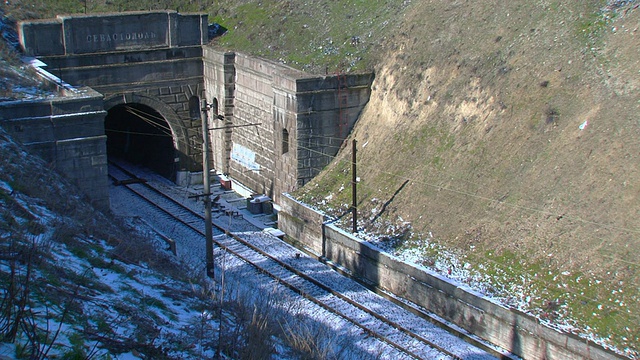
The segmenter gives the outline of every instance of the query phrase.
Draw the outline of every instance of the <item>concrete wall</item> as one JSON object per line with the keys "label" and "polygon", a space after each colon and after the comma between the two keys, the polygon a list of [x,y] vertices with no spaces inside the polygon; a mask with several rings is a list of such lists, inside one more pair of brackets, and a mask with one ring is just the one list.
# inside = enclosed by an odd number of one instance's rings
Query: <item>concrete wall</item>
{"label": "concrete wall", "polygon": [[298,246],[303,247],[316,254],[320,255],[325,254],[324,229],[324,223],[329,219],[321,213],[312,209],[288,196],[282,196],[280,204],[281,209],[278,213],[278,228],[285,233],[296,242]]}
{"label": "concrete wall", "polygon": [[189,100],[192,96],[200,97],[204,90],[202,45],[208,41],[206,14],[179,14],[174,11],[160,11],[61,16],[51,20],[22,22],[19,27],[20,39],[26,53],[36,56],[47,65],[47,70],[73,86],[89,86],[105,96],[105,107],[107,111],[115,106],[130,103],[137,103],[149,106],[160,113],[171,129],[180,171],[201,171],[202,147],[202,134],[200,117],[194,118],[190,115]]}
{"label": "concrete wall", "polygon": [[567,333],[552,329],[540,323],[533,317],[513,309],[506,308],[486,298],[463,285],[432,272],[402,262],[387,254],[381,252],[331,224],[327,224],[325,216],[284,195],[281,199],[281,210],[278,214],[279,228],[305,248],[351,271],[355,277],[364,282],[395,294],[416,304],[484,339],[526,359],[606,359],[625,358],[588,341]]}
{"label": "concrete wall", "polygon": [[109,208],[109,200],[107,170],[106,137],[104,133],[104,118],[106,114],[103,108],[103,100],[102,95],[88,88],[82,88],[74,95],[61,96],[49,99],[4,102],[0,103],[0,124],[14,140],[21,142],[31,152],[41,157],[51,164],[51,167],[76,184],[82,192],[88,196],[97,207],[105,210]]}
{"label": "concrete wall", "polygon": [[333,159],[343,141],[348,135],[369,98],[372,74],[341,76],[320,76],[308,74],[278,63],[237,53],[225,53],[209,47],[204,48],[205,80],[208,102],[217,99],[219,104],[224,103],[224,120],[212,120],[213,167],[255,191],[272,197],[277,202],[283,192],[291,191],[306,183]]}
{"label": "concrete wall", "polygon": [[[297,182],[293,188],[304,185],[319,173],[319,169],[323,168],[332,161],[355,124],[362,110],[368,101],[371,93],[370,87],[373,80],[373,74],[356,74],[352,75],[339,75],[302,79],[297,80],[296,106],[297,132],[296,136],[298,165]],[[293,190],[292,188],[282,189],[285,193]]]}

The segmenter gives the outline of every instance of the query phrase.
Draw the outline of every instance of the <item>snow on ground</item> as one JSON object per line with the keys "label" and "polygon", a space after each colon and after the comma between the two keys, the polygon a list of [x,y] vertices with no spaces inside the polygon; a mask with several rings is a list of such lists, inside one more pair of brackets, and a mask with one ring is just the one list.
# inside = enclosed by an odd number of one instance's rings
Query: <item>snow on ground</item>
{"label": "snow on ground", "polygon": [[[281,259],[286,259],[289,263],[327,284],[341,288],[341,292],[370,303],[374,307],[383,309],[398,322],[409,322],[414,329],[424,328],[425,337],[443,338],[441,329],[433,329],[433,325],[412,315],[410,320],[404,319],[407,315],[395,305],[370,292],[352,280],[339,275],[324,265],[310,258],[299,257],[299,250],[262,231],[266,226],[261,220],[264,216],[251,214],[242,206],[246,201],[237,201],[239,195],[225,193],[227,204],[236,204],[238,211],[243,214],[243,218],[224,216],[214,216],[214,221],[224,226],[231,226],[235,229],[234,233],[274,256]],[[364,333],[358,328],[340,318],[330,314],[314,305],[303,302],[286,300],[275,302],[274,307],[287,314],[284,318],[290,323],[313,324],[303,328],[321,329],[325,335],[330,334],[328,342],[333,342],[332,348],[344,357],[360,358],[364,357],[396,359],[400,356],[395,350]],[[164,219],[159,219],[155,223],[153,214],[147,214],[142,206],[134,206],[133,200],[122,188],[113,187],[111,193],[112,209],[121,216],[140,216],[153,223],[153,227],[177,242],[178,252],[180,259],[201,269],[204,262],[204,243],[201,239],[194,241],[193,234],[181,233]],[[224,273],[226,284],[235,283],[231,288],[241,293],[261,294],[260,297],[276,294],[278,299],[293,299],[297,297],[287,289],[274,285],[271,279],[257,273],[241,261],[235,260],[216,246],[216,274]],[[152,173],[142,175],[151,184],[171,193],[185,205],[201,213],[204,205],[188,197],[203,190],[198,188],[179,188],[167,180]],[[451,346],[468,359],[491,358],[459,339],[441,346]]]}
{"label": "snow on ground", "polygon": [[[378,233],[359,231],[358,237],[380,251],[385,253],[403,262],[407,263],[441,278],[480,297],[499,305],[509,308],[513,308],[536,317],[543,324],[551,328],[577,335],[591,342],[596,343],[617,352],[634,358],[637,350],[627,349],[621,350],[611,345],[610,340],[595,335],[590,328],[583,328],[576,325],[574,320],[565,316],[564,311],[566,305],[559,301],[553,312],[547,312],[534,306],[535,302],[544,300],[537,294],[533,293],[530,284],[534,283],[536,274],[522,274],[517,280],[506,274],[501,277],[497,275],[491,280],[482,272],[484,265],[479,265],[480,271],[464,260],[464,256],[449,250],[438,244],[434,239],[433,233],[429,232],[427,237],[412,241],[411,246],[402,246],[398,236],[382,236]],[[390,225],[382,231],[386,234],[403,234],[412,229],[409,223],[403,223],[399,226]],[[348,228],[352,226],[339,219],[336,223],[342,228]],[[564,286],[560,278],[553,278],[558,286]],[[564,271],[563,276],[567,277],[572,274]],[[428,256],[424,254],[438,254],[435,256]],[[592,279],[586,279],[591,283]],[[499,285],[494,283],[500,281]]]}
{"label": "snow on ground", "polygon": [[[40,259],[32,274],[32,286],[37,286],[30,296],[27,317],[40,329],[49,329],[47,341],[40,342],[35,358],[54,357],[65,358],[82,356],[99,358],[108,354],[115,359],[141,359],[140,353],[136,356],[130,352],[120,354],[95,346],[98,342],[116,347],[135,346],[135,341],[139,341],[141,346],[157,347],[156,353],[177,358],[194,358],[198,353],[198,343],[194,341],[188,330],[200,321],[201,313],[196,309],[204,307],[207,302],[197,298],[189,284],[171,278],[145,266],[115,259],[108,260],[113,247],[103,241],[96,242],[90,238],[73,237],[60,242],[57,230],[61,225],[59,215],[48,211],[44,207],[34,206],[31,199],[14,193],[15,200],[32,215],[36,217],[47,231],[31,239],[33,248],[44,258],[60,266],[43,264]],[[19,336],[16,343],[1,343],[0,355],[10,358],[24,356],[31,352],[22,347],[30,341]],[[1,262],[0,273],[11,274],[13,263]],[[194,344],[193,348],[181,349],[175,345],[175,341]],[[17,273],[19,278],[26,275],[19,263]],[[16,239],[16,234],[2,234],[2,238]],[[2,186],[5,193],[12,188],[3,181]],[[217,329],[219,324],[211,319],[209,326]],[[162,328],[157,327],[158,323],[163,324]],[[8,290],[2,290],[5,296]]]}

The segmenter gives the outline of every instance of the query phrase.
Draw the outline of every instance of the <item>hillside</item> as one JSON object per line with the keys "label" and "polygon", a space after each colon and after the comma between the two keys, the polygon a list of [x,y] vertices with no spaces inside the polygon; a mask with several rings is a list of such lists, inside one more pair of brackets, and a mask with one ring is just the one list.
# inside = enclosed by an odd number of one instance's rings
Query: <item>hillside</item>
{"label": "hillside", "polygon": [[[640,12],[637,1],[592,1],[574,2],[544,1],[431,1],[412,2],[360,1],[299,3],[287,0],[258,4],[242,1],[226,3],[211,14],[231,31],[217,42],[218,46],[247,51],[316,73],[373,70],[376,76],[370,101],[351,137],[358,141],[359,227],[367,234],[386,234],[388,249],[400,256],[410,252],[419,264],[456,276],[555,326],[569,326],[570,330],[615,346],[637,356],[640,346],[638,260],[638,182],[638,110],[640,106]],[[350,154],[347,149],[323,174],[294,195],[334,215],[341,216],[350,205]],[[350,228],[348,216],[341,219]]]}
{"label": "hillside", "polygon": [[[469,272],[493,282],[494,292],[553,323],[560,317],[582,329],[590,330],[621,348],[640,349],[638,259],[639,242],[638,163],[640,153],[638,113],[640,106],[640,40],[637,33],[640,11],[634,1],[619,8],[604,8],[601,1],[566,3],[545,1],[500,3],[496,1],[424,1],[411,4],[397,30],[386,35],[374,51],[376,77],[372,97],[352,136],[358,141],[359,210],[362,229],[384,231],[392,225],[394,251],[418,249],[426,266],[435,264],[439,256],[434,243],[456,253]],[[328,194],[334,195],[329,207],[344,209],[351,195],[340,187],[349,188],[349,154],[343,154],[342,160],[299,193],[305,200],[324,204]],[[508,299],[523,291],[525,299]]]}
{"label": "hillside", "polygon": [[[24,358],[37,359],[54,358],[77,359],[125,357],[135,354],[157,358],[190,357],[209,350],[210,344],[193,336],[196,326],[211,332],[218,327],[217,319],[202,320],[202,310],[215,308],[213,299],[206,288],[194,283],[195,278],[166,253],[157,250],[153,239],[145,235],[135,223],[107,216],[90,207],[78,194],[75,188],[46,166],[41,159],[31,156],[15,143],[0,129],[0,269],[1,296],[0,307],[0,359]],[[190,349],[180,344],[196,344]]]}

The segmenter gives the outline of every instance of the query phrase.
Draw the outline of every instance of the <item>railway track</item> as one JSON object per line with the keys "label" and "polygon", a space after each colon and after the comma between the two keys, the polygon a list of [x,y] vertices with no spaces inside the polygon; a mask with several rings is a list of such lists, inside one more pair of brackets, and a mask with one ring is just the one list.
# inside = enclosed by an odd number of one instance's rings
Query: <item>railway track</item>
{"label": "railway track", "polygon": [[[263,274],[324,310],[349,322],[360,329],[369,336],[373,337],[395,349],[407,358],[424,359],[488,359],[503,355],[490,348],[480,348],[465,341],[440,326],[436,326],[396,305],[387,301],[384,306],[380,304],[382,298],[355,285],[345,284],[337,278],[342,276],[331,270],[327,275],[327,267],[313,259],[305,257],[301,259],[298,252],[292,251],[289,256],[274,256],[252,243],[249,235],[235,234],[230,230],[214,223],[214,242],[216,247],[250,265]],[[109,163],[109,175],[114,181],[134,193],[160,212],[170,221],[177,222],[191,231],[195,235],[204,239],[204,219],[201,214],[148,183],[142,180],[134,173],[115,163]],[[460,329],[451,329],[452,333],[457,334]]]}

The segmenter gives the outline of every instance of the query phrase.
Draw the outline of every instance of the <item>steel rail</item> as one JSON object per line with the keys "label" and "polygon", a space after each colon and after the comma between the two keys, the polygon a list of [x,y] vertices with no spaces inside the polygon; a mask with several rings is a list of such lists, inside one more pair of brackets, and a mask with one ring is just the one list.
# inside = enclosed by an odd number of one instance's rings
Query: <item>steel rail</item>
{"label": "steel rail", "polygon": [[[458,355],[394,321],[390,320],[350,298],[277,258],[238,236],[220,225],[213,223],[215,228],[250,250],[270,260],[280,267],[332,295],[381,322],[397,330],[405,335],[455,359],[462,359]],[[368,334],[386,343],[400,351],[415,358],[421,358],[419,355],[402,345],[367,327],[343,312],[328,305],[297,286],[279,276],[273,272],[256,264],[244,255],[218,240],[213,240],[218,246],[233,255],[255,268],[260,272],[276,280],[292,291],[326,310],[339,316],[352,323],[363,330]],[[159,205],[153,200],[132,187],[136,185],[142,186],[154,192],[159,196],[200,219],[204,220],[202,215],[154,187],[146,182],[131,184],[122,184],[129,190],[180,223],[204,237],[204,232],[187,221],[181,219],[170,211]],[[131,178],[138,179],[137,175],[110,160],[110,166],[113,166]],[[451,328],[451,332],[458,333],[457,329]]]}

